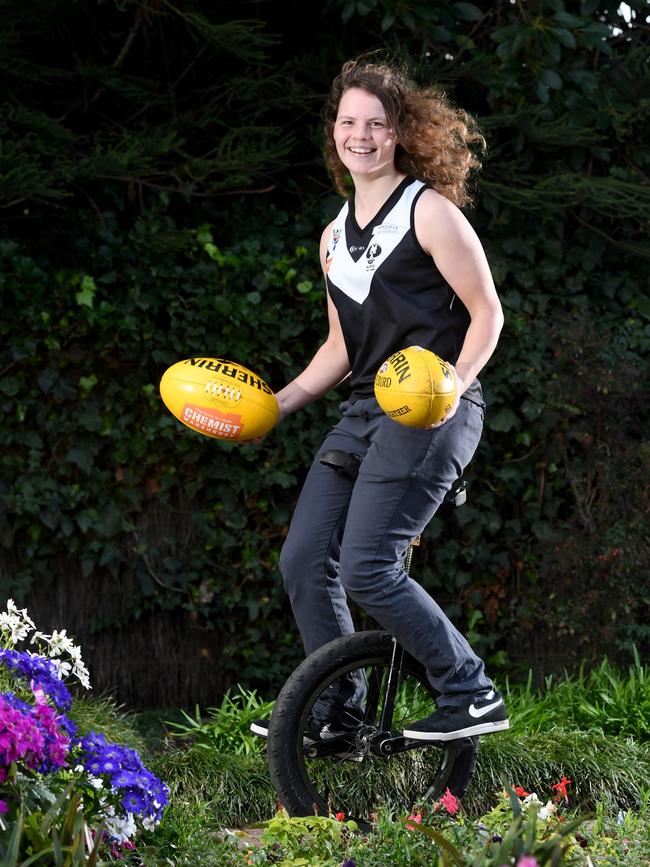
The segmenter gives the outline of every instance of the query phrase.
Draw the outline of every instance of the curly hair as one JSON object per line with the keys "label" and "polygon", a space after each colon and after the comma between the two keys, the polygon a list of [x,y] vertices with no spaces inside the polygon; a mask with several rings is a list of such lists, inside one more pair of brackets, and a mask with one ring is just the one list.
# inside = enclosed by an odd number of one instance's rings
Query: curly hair
{"label": "curly hair", "polygon": [[480,162],[474,152],[476,148],[485,149],[485,141],[474,119],[465,111],[452,105],[444,93],[433,89],[419,89],[410,83],[404,71],[385,64],[356,59],[345,63],[333,83],[322,113],[325,138],[325,158],[336,188],[341,195],[347,196],[346,178],[347,170],[339,158],[333,138],[333,131],[342,94],[355,86],[379,98],[385,111],[387,119],[397,138],[395,165],[399,171],[419,179],[460,207],[471,202],[468,185],[470,171],[480,168]]}

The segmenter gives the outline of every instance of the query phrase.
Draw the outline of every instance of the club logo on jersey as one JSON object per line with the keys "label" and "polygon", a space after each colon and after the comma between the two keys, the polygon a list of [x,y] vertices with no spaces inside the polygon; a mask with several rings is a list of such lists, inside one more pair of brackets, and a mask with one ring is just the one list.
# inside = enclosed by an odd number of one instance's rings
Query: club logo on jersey
{"label": "club logo on jersey", "polygon": [[382,249],[379,244],[374,240],[369,246],[366,253],[366,259],[367,261],[366,270],[374,270],[375,266],[375,260],[381,255]]}
{"label": "club logo on jersey", "polygon": [[329,247],[326,253],[325,267],[326,274],[329,270],[335,249],[341,236],[342,231],[341,228],[333,228]]}

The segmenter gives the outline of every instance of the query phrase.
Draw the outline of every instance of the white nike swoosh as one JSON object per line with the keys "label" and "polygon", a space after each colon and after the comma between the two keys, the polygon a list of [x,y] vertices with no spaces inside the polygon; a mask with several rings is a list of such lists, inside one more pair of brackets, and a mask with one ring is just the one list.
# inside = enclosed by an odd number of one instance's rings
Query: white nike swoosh
{"label": "white nike swoosh", "polygon": [[475,718],[479,718],[487,714],[498,707],[502,704],[502,700],[500,699],[493,703],[480,708],[476,708],[474,704],[470,705],[469,709],[469,713],[471,717]]}

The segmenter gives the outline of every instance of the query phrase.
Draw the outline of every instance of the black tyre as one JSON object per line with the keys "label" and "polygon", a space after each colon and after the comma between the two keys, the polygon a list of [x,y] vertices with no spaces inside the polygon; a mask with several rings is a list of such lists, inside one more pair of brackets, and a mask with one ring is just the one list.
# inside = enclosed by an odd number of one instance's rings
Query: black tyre
{"label": "black tyre", "polygon": [[[386,804],[405,811],[419,803],[436,800],[447,788],[460,799],[465,794],[476,764],[477,738],[468,738],[439,745],[405,740],[400,734],[406,725],[435,711],[435,695],[422,665],[399,648],[392,637],[383,631],[367,631],[344,636],[324,646],[307,658],[292,674],[279,694],[269,727],[268,756],[271,778],[280,801],[291,815],[331,815],[341,811],[364,827],[379,805]],[[314,704],[325,699],[343,683],[348,691],[351,678],[363,678],[366,688],[361,721],[355,717],[346,736],[305,746],[303,740]]]}

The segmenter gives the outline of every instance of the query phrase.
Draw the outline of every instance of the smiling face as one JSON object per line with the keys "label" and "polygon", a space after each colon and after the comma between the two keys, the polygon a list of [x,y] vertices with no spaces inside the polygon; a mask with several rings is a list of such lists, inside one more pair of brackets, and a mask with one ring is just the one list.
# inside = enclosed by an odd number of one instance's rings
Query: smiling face
{"label": "smiling face", "polygon": [[366,175],[375,176],[388,174],[395,171],[395,161],[396,136],[390,125],[381,101],[375,96],[360,88],[353,87],[344,92],[340,101],[333,134],[338,156],[352,175]]}

